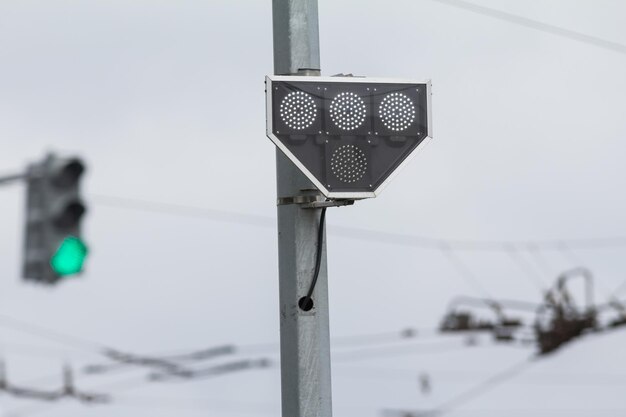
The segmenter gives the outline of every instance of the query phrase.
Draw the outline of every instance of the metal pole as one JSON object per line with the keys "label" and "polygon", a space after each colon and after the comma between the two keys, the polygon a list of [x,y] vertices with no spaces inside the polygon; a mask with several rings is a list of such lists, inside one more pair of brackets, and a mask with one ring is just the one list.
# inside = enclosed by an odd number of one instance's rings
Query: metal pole
{"label": "metal pole", "polygon": [[27,174],[17,174],[1,177],[0,178],[0,185],[2,185],[13,182],[28,178],[27,177]]}
{"label": "metal pole", "polygon": [[[303,311],[298,305],[299,298],[305,296],[313,278],[320,210],[304,209],[296,204],[278,206],[279,281],[280,291],[281,372],[282,392],[282,417],[332,417],[328,294],[325,243],[322,247],[322,258],[319,276],[312,298],[315,306],[309,311]],[[287,75],[320,75],[318,8],[317,0],[273,0],[274,74]],[[316,189],[282,152],[278,149],[276,154],[277,172],[277,192],[279,198],[318,193]]]}

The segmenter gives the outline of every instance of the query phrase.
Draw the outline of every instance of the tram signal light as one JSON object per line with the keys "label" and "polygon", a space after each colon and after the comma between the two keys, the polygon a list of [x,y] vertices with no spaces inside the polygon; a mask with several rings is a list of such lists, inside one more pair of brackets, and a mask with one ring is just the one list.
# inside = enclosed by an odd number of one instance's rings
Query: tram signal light
{"label": "tram signal light", "polygon": [[342,199],[356,199],[376,197],[393,176],[426,141],[432,137],[431,106],[431,83],[408,80],[392,80],[348,77],[282,76],[267,76],[266,83],[267,135],[274,143],[308,178],[327,198]]}
{"label": "tram signal light", "polygon": [[86,210],[80,194],[80,181],[85,169],[84,163],[79,158],[61,158],[49,154],[43,161],[29,166],[27,177],[27,200],[26,205],[25,248],[23,271],[23,279],[49,284],[56,284],[61,278],[79,273],[82,269],[87,252],[87,248],[81,236],[81,222]]}

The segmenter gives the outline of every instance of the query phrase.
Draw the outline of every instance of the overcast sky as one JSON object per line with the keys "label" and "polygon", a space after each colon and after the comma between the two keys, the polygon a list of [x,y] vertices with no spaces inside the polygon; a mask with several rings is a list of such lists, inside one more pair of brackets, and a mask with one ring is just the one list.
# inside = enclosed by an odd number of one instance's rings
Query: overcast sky
{"label": "overcast sky", "polygon": [[[6,0],[0,3],[0,174],[17,172],[49,151],[82,156],[89,165],[84,187],[89,208],[84,231],[92,252],[82,277],[49,290],[20,282],[24,187],[19,184],[0,189],[0,346],[12,382],[38,382],[41,388],[54,388],[63,362],[77,367],[102,360],[90,345],[49,340],[7,326],[9,316],[91,341],[137,352],[166,352],[228,344],[278,343],[278,291],[275,216],[275,149],[265,135],[264,76],[273,72],[271,1],[126,1]],[[436,328],[450,299],[461,294],[482,296],[440,250],[349,237],[345,227],[444,239],[521,241],[626,236],[626,189],[625,53],[478,14],[434,0],[319,0],[322,73],[433,79],[434,140],[377,198],[328,212],[328,255],[332,337],[395,332],[408,327]],[[476,348],[463,348],[463,339],[432,337],[411,343],[436,344],[409,355],[360,358],[353,351],[371,346],[338,346],[333,361],[335,416],[375,417],[384,409],[433,408],[530,355],[534,349],[492,345],[487,337]],[[626,331],[589,337],[530,367],[525,373],[466,404],[449,416],[613,416],[626,414],[624,347]],[[233,417],[280,414],[280,381],[277,367],[195,382],[132,385],[146,374],[133,369],[106,377],[81,377],[78,384],[115,395],[113,405],[86,407],[67,401],[47,405],[0,395],[0,416],[43,415],[48,417],[214,415]],[[505,253],[454,251],[491,296],[539,302],[534,276],[550,284],[561,270],[585,264],[595,273],[598,302],[626,278],[626,247],[598,250],[520,251],[527,273]],[[563,0],[521,1],[471,0],[478,4],[616,43],[626,44],[625,4],[617,0]],[[186,216],[111,207],[109,197],[123,197],[259,216],[251,219],[212,212]],[[430,373],[433,392],[420,394],[416,375]],[[271,349],[242,351],[241,358],[278,357]]]}

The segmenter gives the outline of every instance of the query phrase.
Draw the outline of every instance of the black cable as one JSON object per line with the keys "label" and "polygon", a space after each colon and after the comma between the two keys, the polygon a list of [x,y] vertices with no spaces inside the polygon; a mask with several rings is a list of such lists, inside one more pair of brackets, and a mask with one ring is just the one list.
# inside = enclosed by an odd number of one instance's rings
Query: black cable
{"label": "black cable", "polygon": [[312,295],[316,285],[318,279],[321,266],[322,255],[323,251],[323,243],[324,227],[327,207],[321,208],[321,212],[318,230],[315,268],[313,278],[310,286],[306,296],[300,299],[298,303],[300,308],[305,311],[309,311],[313,308],[313,304]]}

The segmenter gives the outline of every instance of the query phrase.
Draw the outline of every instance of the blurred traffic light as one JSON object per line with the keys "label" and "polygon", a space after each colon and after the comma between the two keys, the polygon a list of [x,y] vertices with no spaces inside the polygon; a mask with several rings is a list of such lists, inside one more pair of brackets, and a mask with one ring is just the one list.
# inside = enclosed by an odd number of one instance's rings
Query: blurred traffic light
{"label": "blurred traffic light", "polygon": [[49,284],[55,284],[63,277],[81,272],[88,249],[81,236],[81,221],[86,210],[80,194],[80,181],[85,169],[84,163],[78,158],[60,158],[51,154],[41,162],[30,165],[27,174],[27,190],[25,240],[23,275],[24,279]]}

